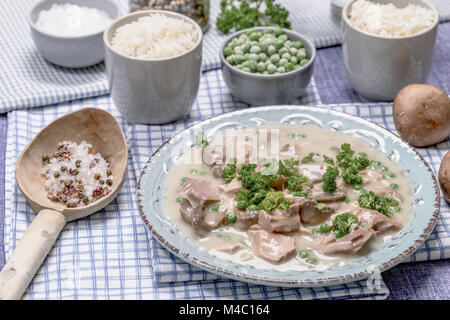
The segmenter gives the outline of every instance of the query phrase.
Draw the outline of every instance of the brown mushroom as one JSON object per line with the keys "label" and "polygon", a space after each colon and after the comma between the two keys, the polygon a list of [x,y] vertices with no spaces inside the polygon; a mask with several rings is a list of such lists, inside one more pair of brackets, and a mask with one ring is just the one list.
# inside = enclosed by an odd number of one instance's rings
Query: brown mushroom
{"label": "brown mushroom", "polygon": [[446,153],[446,154],[442,160],[440,167],[438,176],[440,185],[446,201],[450,203],[450,151]]}
{"label": "brown mushroom", "polygon": [[423,147],[436,144],[446,139],[450,133],[450,99],[444,91],[434,86],[426,84],[413,84],[407,86],[400,91],[394,99],[393,110],[393,114],[395,126],[401,137],[412,145],[418,147]]}

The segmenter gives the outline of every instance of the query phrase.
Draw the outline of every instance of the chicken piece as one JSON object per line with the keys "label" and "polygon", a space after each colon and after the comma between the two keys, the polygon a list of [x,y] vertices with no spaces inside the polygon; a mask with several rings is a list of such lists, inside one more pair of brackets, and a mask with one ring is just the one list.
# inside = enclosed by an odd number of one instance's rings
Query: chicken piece
{"label": "chicken piece", "polygon": [[322,177],[325,172],[330,165],[323,163],[316,163],[312,164],[300,164],[298,168],[298,172],[304,176],[309,179],[309,181],[313,183],[320,182],[322,181]]}
{"label": "chicken piece", "polygon": [[242,188],[242,184],[239,180],[235,179],[233,179],[229,184],[225,184],[217,186],[217,190],[218,190],[221,192],[228,194],[234,194]]}
{"label": "chicken piece", "polygon": [[251,241],[252,249],[255,255],[270,262],[275,263],[279,263],[285,261],[294,256],[296,251],[295,242],[293,237],[277,234],[270,233],[264,230],[250,230],[249,234]]}
{"label": "chicken piece", "polygon": [[380,234],[392,229],[400,229],[401,225],[399,222],[395,221],[379,212],[375,210],[366,209],[362,209],[356,213],[360,221],[360,224],[366,224],[374,230],[376,234]]}
{"label": "chicken piece", "polygon": [[297,231],[300,227],[300,217],[299,212],[300,208],[300,204],[296,203],[291,205],[288,210],[275,210],[271,212],[263,211],[260,212],[258,220],[258,225],[263,229],[269,232],[275,232],[279,233]]}
{"label": "chicken piece", "polygon": [[201,204],[202,204],[208,201],[219,201],[220,197],[219,193],[214,189],[213,189],[207,181],[203,180],[194,179],[190,178],[178,190],[181,196],[185,196]]}
{"label": "chicken piece", "polygon": [[282,147],[280,152],[280,156],[285,157],[294,158],[298,158],[300,153],[300,147],[296,144],[287,144]]}
{"label": "chicken piece", "polygon": [[315,247],[314,249],[321,253],[326,255],[331,254],[343,253],[350,254],[354,254],[361,250],[364,245],[376,233],[373,229],[369,227],[364,227],[348,234],[343,237],[327,243],[323,243]]}

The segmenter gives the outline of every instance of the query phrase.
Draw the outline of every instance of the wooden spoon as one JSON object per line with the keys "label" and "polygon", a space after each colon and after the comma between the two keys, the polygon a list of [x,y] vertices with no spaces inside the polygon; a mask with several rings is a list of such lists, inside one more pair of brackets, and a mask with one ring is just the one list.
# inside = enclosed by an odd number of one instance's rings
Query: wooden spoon
{"label": "wooden spoon", "polygon": [[[20,299],[50,250],[66,223],[84,217],[100,210],[107,205],[116,197],[125,179],[128,155],[127,144],[123,133],[119,125],[112,115],[103,110],[94,108],[86,108],[66,115],[51,123],[38,134],[24,149],[18,159],[16,167],[16,178],[18,186],[32,208],[38,214],[22,237],[9,260],[0,273],[0,300],[9,299]],[[53,201],[47,198],[47,192],[44,185],[45,180],[40,173],[43,166],[42,161],[42,155],[55,151],[57,144],[66,140],[80,144],[83,140],[93,145],[94,152],[99,153],[107,160],[111,161],[110,169],[114,178],[111,192],[107,195],[86,206],[70,208],[59,202]]]}

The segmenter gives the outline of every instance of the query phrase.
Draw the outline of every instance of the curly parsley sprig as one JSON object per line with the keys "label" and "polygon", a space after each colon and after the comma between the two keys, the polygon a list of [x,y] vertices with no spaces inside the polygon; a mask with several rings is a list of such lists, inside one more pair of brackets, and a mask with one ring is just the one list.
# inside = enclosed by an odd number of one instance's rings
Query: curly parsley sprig
{"label": "curly parsley sprig", "polygon": [[289,12],[279,4],[274,4],[275,0],[221,0],[221,11],[217,19],[216,25],[218,29],[225,34],[229,33],[231,31],[237,31],[257,26],[274,25],[289,29],[291,25],[288,19]]}

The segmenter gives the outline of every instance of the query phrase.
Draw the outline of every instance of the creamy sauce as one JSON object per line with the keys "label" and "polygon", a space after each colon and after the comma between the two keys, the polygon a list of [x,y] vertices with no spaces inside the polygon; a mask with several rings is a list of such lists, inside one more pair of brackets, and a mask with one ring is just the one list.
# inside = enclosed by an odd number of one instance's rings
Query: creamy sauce
{"label": "creamy sauce", "polygon": [[[213,230],[205,237],[199,237],[190,224],[184,221],[180,214],[180,205],[176,200],[179,195],[179,190],[183,178],[192,178],[206,180],[213,188],[224,184],[223,180],[215,177],[210,166],[200,163],[189,163],[189,159],[201,159],[201,149],[198,148],[180,158],[180,163],[171,168],[166,179],[166,194],[164,200],[164,207],[167,215],[182,234],[193,243],[215,255],[242,264],[248,264],[260,268],[276,268],[280,270],[307,270],[312,268],[320,270],[333,266],[346,264],[351,260],[366,254],[390,238],[397,230],[390,230],[382,234],[372,237],[361,250],[354,254],[336,254],[324,255],[313,249],[315,244],[313,236],[300,232],[292,232],[287,234],[294,237],[297,252],[294,257],[281,263],[275,264],[258,257],[253,253],[251,242],[246,231],[237,230],[231,225],[226,225]],[[265,129],[274,130],[280,135],[273,135],[269,144],[264,143],[257,146],[258,151],[279,150],[288,144],[295,144],[298,148],[298,156],[280,156],[280,158],[297,158],[301,160],[312,152],[320,154],[320,163],[324,154],[335,159],[339,147],[344,143],[349,143],[353,151],[366,153],[370,160],[380,161],[386,171],[395,174],[394,178],[384,177],[375,183],[363,184],[367,190],[381,189],[390,190],[389,186],[394,183],[399,187],[395,191],[398,197],[402,199],[399,203],[400,211],[394,214],[392,219],[400,224],[402,229],[409,221],[411,216],[413,203],[410,183],[397,164],[363,140],[350,136],[323,129],[303,126],[271,125],[246,130],[249,142],[260,138]],[[360,208],[357,201],[360,191],[347,187],[346,192],[347,202],[340,201],[339,213]],[[301,251],[306,251],[309,258],[317,259],[316,263],[308,263],[305,258],[300,258],[297,253]],[[231,250],[231,246],[237,244],[240,248],[236,251]],[[222,136],[217,136],[211,144],[222,139]],[[319,226],[314,224],[305,226],[310,228]],[[267,153],[276,156],[276,152],[271,151]],[[369,175],[377,172],[369,171]]]}

